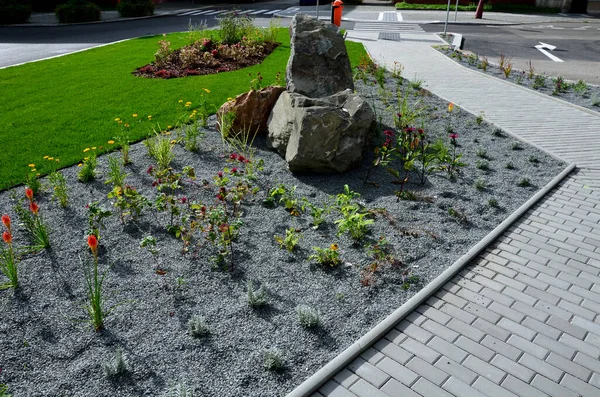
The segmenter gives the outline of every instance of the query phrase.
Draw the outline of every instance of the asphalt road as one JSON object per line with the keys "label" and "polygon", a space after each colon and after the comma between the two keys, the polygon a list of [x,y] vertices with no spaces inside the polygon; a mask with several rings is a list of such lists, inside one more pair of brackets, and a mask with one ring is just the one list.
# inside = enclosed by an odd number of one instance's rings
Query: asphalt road
{"label": "asphalt road", "polygon": [[[463,49],[488,58],[490,62],[496,63],[501,53],[511,58],[515,69],[528,70],[528,63],[530,59],[538,73],[543,72],[548,75],[559,75],[572,80],[582,79],[590,83],[600,85],[600,23],[566,23],[554,24],[543,23],[506,26],[466,25],[450,25],[448,31],[462,34],[465,40]],[[548,52],[564,62],[556,62],[534,47],[541,43],[557,46],[555,50]],[[443,30],[443,25],[422,25],[424,30],[431,32],[438,32]]]}

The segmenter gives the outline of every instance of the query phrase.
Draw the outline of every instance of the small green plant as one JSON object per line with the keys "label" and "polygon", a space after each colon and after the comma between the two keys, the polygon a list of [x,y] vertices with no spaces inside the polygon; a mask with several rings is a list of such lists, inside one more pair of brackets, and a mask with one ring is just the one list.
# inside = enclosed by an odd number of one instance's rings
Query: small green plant
{"label": "small green plant", "polygon": [[266,289],[263,284],[258,290],[255,290],[252,280],[248,280],[247,287],[247,295],[248,305],[252,308],[256,308],[261,307],[266,305],[268,301]]}
{"label": "small green plant", "polygon": [[468,223],[468,219],[466,215],[463,211],[451,207],[448,209],[448,213],[457,223],[462,224],[466,224]]}
{"label": "small green plant", "polygon": [[[121,131],[115,136],[114,140],[109,141],[109,144],[114,144],[115,141],[121,147],[122,159],[122,164],[125,165],[129,164],[131,162],[129,157],[130,147],[130,142],[129,137],[126,130],[127,127],[121,127]],[[123,126],[122,122],[119,118],[116,122]]]}
{"label": "small green plant", "polygon": [[594,106],[600,106],[600,95],[597,94],[599,93],[594,92],[591,96],[591,105]]}
{"label": "small green plant", "polygon": [[0,290],[11,288],[15,289],[19,287],[17,263],[17,258],[12,241],[12,230],[10,217],[7,215],[2,215],[2,222],[7,230],[3,232],[2,237],[4,244],[6,244],[6,249],[4,246],[0,246],[0,271],[9,281],[0,285]]}
{"label": "small green plant", "polygon": [[404,66],[400,63],[396,61],[394,61],[394,62],[391,73],[392,77],[400,81],[401,82],[398,84],[403,84],[401,83],[402,77],[402,72],[404,68]]}
{"label": "small green plant", "polygon": [[503,70],[506,66],[510,64],[510,62],[512,59],[512,57],[507,57],[505,54],[501,53],[498,59],[498,61],[499,69]]}
{"label": "small green plant", "polygon": [[127,175],[122,167],[122,161],[115,156],[108,156],[108,170],[106,179],[105,184],[112,184],[116,187],[122,187],[126,179]]}
{"label": "small green plant", "polygon": [[507,164],[506,162],[505,168],[511,170],[515,169],[515,168],[512,162],[508,162]]}
{"label": "small green plant", "polygon": [[189,387],[185,381],[180,381],[180,382],[169,387],[164,397],[194,397],[194,392],[193,388]]}
{"label": "small green plant", "polygon": [[557,77],[552,79],[554,86],[553,90],[552,95],[558,95],[567,91],[569,84],[563,79],[565,78],[561,76],[557,76]]}
{"label": "small green plant", "polygon": [[529,179],[527,178],[521,178],[518,183],[517,185],[520,187],[530,187],[531,185],[531,183]]}
{"label": "small green plant", "polygon": [[221,40],[223,44],[235,44],[240,42],[244,37],[249,35],[253,29],[253,21],[251,16],[247,13],[240,12],[233,9],[232,11],[220,14],[218,17]]}
{"label": "small green plant", "polygon": [[209,329],[206,322],[205,317],[197,315],[193,315],[188,322],[188,331],[191,336],[195,338],[201,338],[207,336],[209,333]]}
{"label": "small green plant", "polygon": [[510,75],[512,71],[512,65],[511,63],[507,63],[501,70],[503,71],[505,78],[509,78]]}
{"label": "small green plant", "polygon": [[11,397],[11,394],[8,394],[8,386],[4,385],[5,384],[0,384],[0,397]]}
{"label": "small green plant", "polygon": [[420,198],[416,192],[411,190],[404,190],[400,192],[396,192],[396,196],[399,200],[412,201],[420,201]]}
{"label": "small green plant", "polygon": [[309,257],[310,260],[314,260],[321,265],[326,266],[335,267],[341,263],[338,250],[339,248],[337,244],[331,244],[328,248],[312,247],[315,253]]}
{"label": "small green plant", "polygon": [[478,149],[476,152],[477,157],[479,157],[483,159],[487,159],[488,157],[487,150],[483,149]]}
{"label": "small green plant", "polygon": [[88,235],[94,235],[99,241],[100,237],[100,229],[105,227],[104,220],[111,216],[112,212],[104,209],[98,202],[91,202],[86,207],[88,211]]}
{"label": "small green plant", "polygon": [[312,220],[311,224],[313,229],[318,229],[321,224],[325,222],[325,217],[330,211],[330,207],[319,207],[314,204],[310,203],[306,198],[303,198],[303,206],[309,209]]}
{"label": "small green plant", "polygon": [[489,62],[487,57],[482,57],[480,62],[477,67],[483,70],[484,72],[487,71],[488,65],[489,67]]}
{"label": "small green plant", "polygon": [[537,157],[533,156],[529,156],[528,161],[534,164],[539,164],[540,162],[540,161]]}
{"label": "small green plant", "polygon": [[410,289],[411,285],[418,283],[420,279],[418,275],[413,274],[408,271],[406,271],[403,275],[403,281],[401,285],[401,289],[406,290]]}
{"label": "small green plant", "polygon": [[546,80],[544,76],[542,75],[537,75],[534,77],[533,88],[535,89],[539,89],[545,87],[546,83]]}
{"label": "small green plant", "polygon": [[33,192],[34,195],[36,195],[40,192],[42,188],[41,183],[38,176],[35,172],[28,174],[26,178],[26,186],[30,188]]}
{"label": "small green plant", "polygon": [[523,79],[525,75],[525,71],[524,71],[520,73],[519,73],[516,78],[516,83],[520,85],[522,84]]}
{"label": "small green plant", "polygon": [[482,124],[484,120],[485,112],[483,111],[482,110],[476,118],[475,121],[477,125],[481,125]]}
{"label": "small green plant", "polygon": [[263,356],[263,365],[265,369],[269,371],[273,371],[277,372],[283,369],[284,363],[283,357],[281,351],[277,349],[269,349],[264,351]]}
{"label": "small green plant", "polygon": [[167,170],[170,166],[170,164],[175,157],[172,147],[172,143],[168,136],[163,136],[155,132],[155,135],[145,140],[144,143],[148,151],[148,155],[152,157],[156,160],[159,171]]}
{"label": "small green plant", "polygon": [[479,56],[478,58],[477,54],[471,53],[473,54],[469,54],[467,58],[467,61],[469,65],[477,65],[479,61]]}
{"label": "small green plant", "polygon": [[281,248],[285,249],[289,252],[293,251],[299,242],[301,236],[296,228],[286,229],[285,237],[281,237],[276,235],[274,238]]}
{"label": "small green plant", "polygon": [[519,141],[513,141],[511,145],[511,149],[516,151],[517,150],[523,150],[523,147]]}
{"label": "small green plant", "polygon": [[201,125],[199,120],[195,119],[191,124],[185,124],[181,126],[179,138],[183,143],[185,149],[191,152],[197,152],[199,149],[199,144],[204,137],[205,133],[200,127]]}
{"label": "small green plant", "polygon": [[498,137],[503,137],[505,136],[501,128],[497,127],[494,127],[492,131],[492,135]]}
{"label": "small green plant", "polygon": [[417,91],[421,89],[422,89],[423,81],[423,79],[418,79],[415,75],[415,79],[410,82],[410,86],[413,90]]}
{"label": "small green plant", "polygon": [[374,70],[374,77],[378,84],[381,88],[385,88],[385,76],[386,70],[385,66],[381,66],[377,65]]}
{"label": "small green plant", "polygon": [[303,328],[313,328],[318,326],[321,322],[319,312],[315,309],[305,305],[298,305],[296,310],[298,317],[299,322]]}
{"label": "small green plant", "polygon": [[85,157],[78,173],[78,180],[84,183],[87,183],[95,180],[96,172],[97,161],[97,157],[95,151],[90,151],[92,152]]}
{"label": "small green plant", "polygon": [[531,58],[528,62],[528,73],[527,78],[531,80],[534,77],[535,73],[535,69],[531,60]]}
{"label": "small green plant", "polygon": [[485,160],[477,160],[476,164],[476,168],[485,171],[489,171],[489,162]]}
{"label": "small green plant", "polygon": [[347,232],[356,241],[361,240],[369,231],[369,226],[374,224],[374,220],[366,218],[371,214],[363,212],[359,212],[358,209],[343,214],[343,218],[335,221],[335,223],[338,227],[337,236]]}
{"label": "small green plant", "polygon": [[587,84],[582,80],[578,80],[575,84],[572,85],[573,89],[577,94],[581,96],[585,96],[589,88]]}
{"label": "small green plant", "polygon": [[477,179],[474,184],[474,188],[478,191],[483,191],[485,190],[487,185],[485,181],[480,179]]}
{"label": "small green plant", "polygon": [[106,377],[111,378],[117,377],[122,375],[126,373],[128,369],[127,366],[127,362],[123,354],[122,348],[118,347],[116,349],[114,358],[109,362],[104,364],[104,372]]}
{"label": "small green plant", "polygon": [[498,201],[496,199],[492,198],[491,198],[487,201],[487,205],[492,208],[498,208]]}
{"label": "small green plant", "polygon": [[48,175],[48,180],[50,184],[52,191],[52,201],[58,201],[59,205],[64,208],[68,206],[69,197],[68,196],[68,190],[67,183],[66,179],[63,174],[57,171],[54,171]]}

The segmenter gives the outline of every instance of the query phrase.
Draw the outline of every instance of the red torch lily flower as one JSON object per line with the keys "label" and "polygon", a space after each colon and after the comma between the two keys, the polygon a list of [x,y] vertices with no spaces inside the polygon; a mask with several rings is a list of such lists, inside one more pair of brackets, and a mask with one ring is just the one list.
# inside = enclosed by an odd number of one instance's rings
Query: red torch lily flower
{"label": "red torch lily flower", "polygon": [[10,233],[11,231],[11,221],[9,216],[7,215],[2,215],[1,220],[4,225],[8,230]]}
{"label": "red torch lily flower", "polygon": [[33,194],[33,190],[31,188],[27,187],[25,190],[25,194],[29,201],[32,202],[34,193]]}
{"label": "red torch lily flower", "polygon": [[37,215],[39,210],[39,206],[34,202],[32,201],[29,206],[31,211],[34,215]]}
{"label": "red torch lily flower", "polygon": [[2,237],[5,243],[10,245],[12,242],[12,234],[10,232],[6,231],[4,233],[3,231]]}
{"label": "red torch lily flower", "polygon": [[87,238],[87,243],[92,252],[95,257],[97,257],[97,253],[98,241],[95,235],[89,235]]}

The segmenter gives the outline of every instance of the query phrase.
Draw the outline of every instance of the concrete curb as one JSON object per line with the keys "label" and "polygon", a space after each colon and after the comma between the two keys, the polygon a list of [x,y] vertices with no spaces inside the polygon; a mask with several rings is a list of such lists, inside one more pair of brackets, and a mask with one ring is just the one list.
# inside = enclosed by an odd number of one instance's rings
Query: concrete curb
{"label": "concrete curb", "polygon": [[327,381],[351,362],[358,356],[386,334],[400,321],[412,312],[451,279],[466,265],[474,259],[489,245],[495,240],[554,188],[575,169],[575,164],[571,163],[558,175],[554,178],[501,223],[435,279],[367,333],[288,394],[287,397],[308,397]]}

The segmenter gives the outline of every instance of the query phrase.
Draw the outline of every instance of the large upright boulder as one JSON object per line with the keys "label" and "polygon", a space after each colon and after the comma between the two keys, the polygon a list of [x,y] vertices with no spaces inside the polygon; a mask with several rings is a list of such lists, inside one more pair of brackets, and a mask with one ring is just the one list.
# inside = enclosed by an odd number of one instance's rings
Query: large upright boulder
{"label": "large upright boulder", "polygon": [[296,92],[314,98],[329,96],[347,89],[354,89],[352,72],[344,40],[337,26],[304,14],[295,14],[290,27],[291,45],[291,52],[286,69],[287,91]]}
{"label": "large upright boulder", "polygon": [[350,90],[346,90],[330,96],[319,98],[310,98],[298,93],[283,92],[276,103],[268,122],[268,146],[278,151],[285,158],[291,172],[316,172],[320,173],[343,172],[362,160],[362,152],[374,119],[373,111],[365,100]]}

